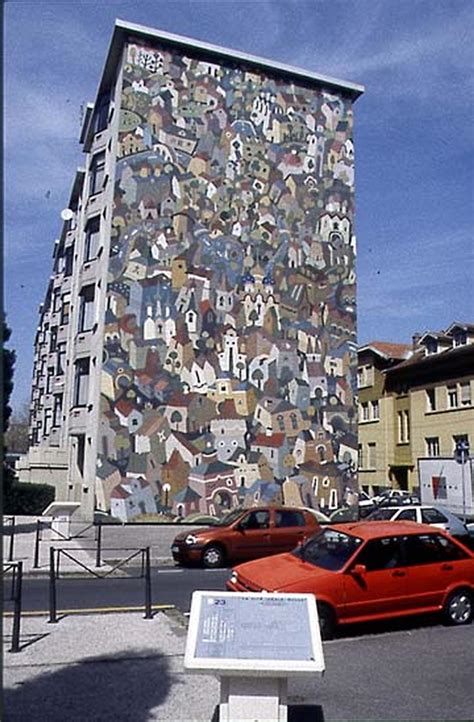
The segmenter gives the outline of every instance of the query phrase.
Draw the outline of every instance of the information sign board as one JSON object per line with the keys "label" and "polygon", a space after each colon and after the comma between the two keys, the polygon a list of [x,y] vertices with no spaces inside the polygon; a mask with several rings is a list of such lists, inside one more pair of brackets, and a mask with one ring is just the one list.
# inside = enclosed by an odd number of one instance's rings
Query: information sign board
{"label": "information sign board", "polygon": [[185,657],[185,667],[190,670],[244,675],[246,671],[272,677],[322,673],[325,667],[315,599],[313,595],[305,594],[211,592],[193,592],[189,629]]}

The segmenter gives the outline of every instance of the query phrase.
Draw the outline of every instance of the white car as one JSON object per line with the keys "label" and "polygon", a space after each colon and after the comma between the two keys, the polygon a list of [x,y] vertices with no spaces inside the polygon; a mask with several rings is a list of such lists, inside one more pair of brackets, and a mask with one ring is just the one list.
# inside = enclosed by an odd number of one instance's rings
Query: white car
{"label": "white car", "polygon": [[372,499],[375,504],[379,504],[386,501],[395,501],[410,497],[412,495],[409,491],[398,489],[387,489],[372,498]]}
{"label": "white car", "polygon": [[443,507],[437,506],[420,505],[415,505],[391,506],[380,507],[373,511],[366,519],[372,521],[378,520],[395,521],[414,521],[420,523],[428,524],[443,529],[457,538],[468,537],[469,533],[468,529],[460,519],[447,509]]}

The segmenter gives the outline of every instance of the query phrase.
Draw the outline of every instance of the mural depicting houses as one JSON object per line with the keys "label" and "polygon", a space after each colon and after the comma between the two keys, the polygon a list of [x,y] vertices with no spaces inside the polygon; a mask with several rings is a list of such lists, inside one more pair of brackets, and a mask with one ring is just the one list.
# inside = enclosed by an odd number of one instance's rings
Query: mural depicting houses
{"label": "mural depicting houses", "polygon": [[164,508],[181,517],[197,512],[219,516],[235,505],[279,501],[334,508],[342,503],[346,487],[355,483],[346,457],[355,446],[350,436],[354,402],[355,351],[352,112],[350,99],[326,90],[224,63],[210,63],[161,47],[129,43],[124,61],[107,296],[107,317],[101,385],[103,401],[100,450],[97,468],[98,504],[122,520]]}

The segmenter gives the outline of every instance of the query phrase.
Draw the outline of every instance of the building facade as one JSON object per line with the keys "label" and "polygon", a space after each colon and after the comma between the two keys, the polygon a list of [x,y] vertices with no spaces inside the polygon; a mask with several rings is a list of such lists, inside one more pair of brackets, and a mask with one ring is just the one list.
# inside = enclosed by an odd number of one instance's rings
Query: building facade
{"label": "building facade", "polygon": [[428,458],[453,458],[457,441],[466,440],[472,448],[474,441],[474,325],[454,322],[445,331],[425,333],[414,337],[412,345],[373,342],[360,348],[358,356],[359,414],[359,483],[364,490],[376,493],[380,487],[391,486],[412,491],[419,489],[418,460]]}
{"label": "building facade", "polygon": [[309,478],[304,503],[337,507],[355,483],[356,438],[353,428],[356,380],[353,103],[363,88],[117,20],[95,104],[88,106],[81,136],[86,169],[77,171],[60,239],[55,245],[53,269],[37,333],[31,414],[31,447],[24,473],[32,480],[40,480],[39,463],[46,453],[55,456],[58,498],[80,502],[83,515],[90,516],[96,507],[126,520],[149,513],[185,516],[188,510],[218,515],[244,501],[249,486],[241,467],[265,470],[265,477],[251,480],[280,486],[300,474],[301,438],[308,447],[321,437],[332,449]]}

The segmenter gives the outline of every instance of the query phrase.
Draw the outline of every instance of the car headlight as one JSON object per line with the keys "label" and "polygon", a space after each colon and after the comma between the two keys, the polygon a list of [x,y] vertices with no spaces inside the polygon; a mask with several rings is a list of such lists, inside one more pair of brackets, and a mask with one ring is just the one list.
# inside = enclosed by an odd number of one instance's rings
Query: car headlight
{"label": "car headlight", "polygon": [[198,543],[198,538],[196,535],[192,534],[188,534],[185,539],[185,544],[190,545],[194,545]]}
{"label": "car headlight", "polygon": [[238,575],[236,571],[232,571],[229,580],[232,584],[236,584],[238,581]]}

